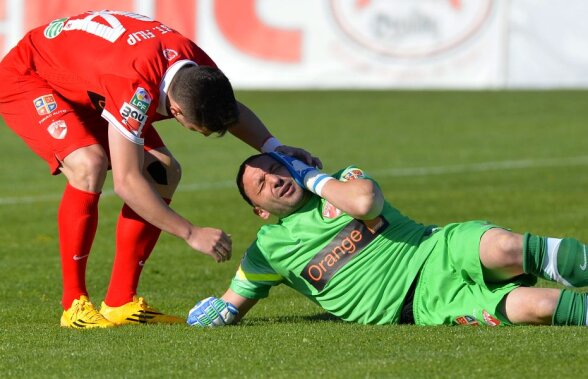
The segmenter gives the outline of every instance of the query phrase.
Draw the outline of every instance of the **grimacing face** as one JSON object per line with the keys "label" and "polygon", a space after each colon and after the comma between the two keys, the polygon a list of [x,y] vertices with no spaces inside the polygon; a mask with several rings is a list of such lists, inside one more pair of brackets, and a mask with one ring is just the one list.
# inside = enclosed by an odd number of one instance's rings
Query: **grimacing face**
{"label": "grimacing face", "polygon": [[269,156],[263,155],[248,163],[243,173],[243,185],[245,193],[250,199],[254,205],[254,212],[263,218],[268,218],[270,214],[280,217],[286,216],[292,213],[302,206],[307,200],[308,193],[301,188],[294,180],[284,165]]}

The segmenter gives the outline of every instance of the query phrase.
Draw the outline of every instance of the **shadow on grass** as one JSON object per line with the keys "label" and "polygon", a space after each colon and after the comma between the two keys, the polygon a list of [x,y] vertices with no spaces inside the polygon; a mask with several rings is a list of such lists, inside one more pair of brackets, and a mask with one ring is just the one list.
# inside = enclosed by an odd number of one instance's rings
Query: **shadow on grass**
{"label": "shadow on grass", "polygon": [[306,315],[298,315],[271,317],[256,317],[246,318],[238,324],[244,326],[255,326],[265,324],[281,324],[279,323],[288,324],[306,323],[321,322],[329,322],[344,323],[344,321],[328,313],[318,313],[320,314]]}

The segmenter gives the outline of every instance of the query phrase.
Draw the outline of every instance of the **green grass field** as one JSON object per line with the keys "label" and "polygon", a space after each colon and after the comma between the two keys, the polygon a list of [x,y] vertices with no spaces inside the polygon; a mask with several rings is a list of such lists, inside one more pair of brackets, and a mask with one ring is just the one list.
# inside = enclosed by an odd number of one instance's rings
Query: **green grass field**
{"label": "green grass field", "polygon": [[[576,327],[455,327],[363,326],[329,320],[319,308],[287,288],[273,289],[270,298],[259,303],[239,326],[204,330],[180,325],[131,327],[84,331],[66,330],[59,327],[61,287],[55,216],[65,179],[49,175],[44,162],[36,158],[8,128],[0,126],[0,377],[216,377],[273,378],[454,377],[582,378],[588,346],[588,328]],[[588,242],[588,91],[478,92],[242,92],[238,97],[256,111],[279,139],[292,145],[303,146],[321,157],[328,172],[354,162],[378,180],[388,200],[418,222],[442,224],[473,219],[486,219],[520,232],[529,231],[548,236],[573,236]],[[144,270],[139,292],[163,311],[184,315],[199,298],[223,294],[245,249],[261,224],[240,198],[232,180],[239,163],[254,151],[231,137],[206,139],[170,123],[162,123],[158,129],[183,166],[184,176],[172,207],[197,224],[222,228],[233,235],[234,259],[221,265],[189,249],[182,241],[164,234]],[[113,258],[114,228],[121,201],[113,195],[109,180],[100,204],[100,223],[88,269],[88,285],[93,301],[99,305],[105,293]]]}

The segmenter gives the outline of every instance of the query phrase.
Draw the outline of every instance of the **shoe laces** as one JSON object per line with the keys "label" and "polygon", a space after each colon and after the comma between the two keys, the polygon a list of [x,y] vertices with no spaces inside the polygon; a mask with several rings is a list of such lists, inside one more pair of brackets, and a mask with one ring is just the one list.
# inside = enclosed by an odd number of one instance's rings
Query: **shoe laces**
{"label": "shoe laces", "polygon": [[144,310],[148,310],[150,308],[149,306],[143,297],[139,297],[137,301],[138,304],[140,308]]}
{"label": "shoe laces", "polygon": [[138,297],[137,301],[138,305],[142,310],[149,311],[153,311],[157,312],[158,311],[154,308],[148,305],[147,301],[142,297]]}
{"label": "shoe laces", "polygon": [[103,317],[94,307],[92,303],[88,301],[81,299],[83,300],[79,300],[75,306],[73,314],[78,319],[82,319],[93,322],[96,321],[100,321]]}

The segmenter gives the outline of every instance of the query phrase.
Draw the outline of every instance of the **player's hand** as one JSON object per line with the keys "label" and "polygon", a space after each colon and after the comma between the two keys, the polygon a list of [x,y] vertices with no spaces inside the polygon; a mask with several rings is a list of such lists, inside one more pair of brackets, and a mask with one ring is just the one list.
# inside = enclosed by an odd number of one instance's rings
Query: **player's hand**
{"label": "player's hand", "polygon": [[189,312],[186,322],[191,326],[210,327],[224,326],[233,322],[238,313],[238,309],[234,305],[216,297],[209,297],[197,303]]}
{"label": "player's hand", "polygon": [[207,255],[211,256],[218,263],[230,260],[232,251],[232,241],[229,235],[228,235],[223,231],[219,229],[207,227],[200,227],[192,226],[190,236],[185,240],[192,248],[202,252]]}
{"label": "player's hand", "polygon": [[323,166],[321,160],[317,157],[313,156],[308,152],[305,149],[284,145],[276,147],[275,151],[280,153],[294,157],[310,166],[315,167],[322,170]]}
{"label": "player's hand", "polygon": [[293,178],[299,186],[321,196],[322,187],[324,186],[326,182],[333,179],[331,176],[323,173],[316,168],[307,164],[306,163],[291,156],[276,152],[270,152],[269,155],[286,167]]}

